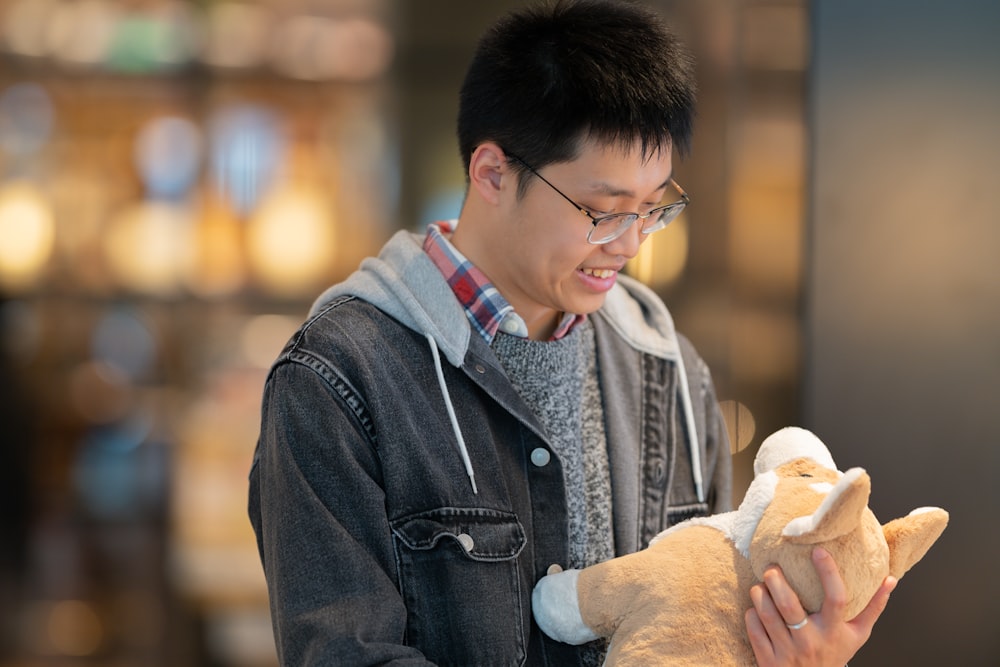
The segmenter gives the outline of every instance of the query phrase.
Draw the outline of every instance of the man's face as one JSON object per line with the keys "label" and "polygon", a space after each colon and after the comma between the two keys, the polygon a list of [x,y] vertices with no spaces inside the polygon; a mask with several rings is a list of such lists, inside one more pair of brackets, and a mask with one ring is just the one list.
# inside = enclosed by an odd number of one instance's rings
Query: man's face
{"label": "man's face", "polygon": [[[516,178],[507,178],[505,184],[502,205],[504,231],[494,241],[496,247],[488,266],[482,267],[495,285],[525,320],[531,333],[550,330],[561,313],[589,314],[600,308],[627,260],[635,256],[646,235],[641,233],[639,223],[633,224],[621,237],[603,245],[591,245],[586,238],[592,226],[590,219],[540,179],[533,179],[522,199],[516,200]],[[654,155],[644,160],[637,146],[630,150],[587,143],[573,162],[552,164],[540,169],[538,173],[568,197],[594,215],[621,212],[644,213],[661,203],[666,191],[674,192],[667,182],[672,174],[672,160],[669,152]]]}

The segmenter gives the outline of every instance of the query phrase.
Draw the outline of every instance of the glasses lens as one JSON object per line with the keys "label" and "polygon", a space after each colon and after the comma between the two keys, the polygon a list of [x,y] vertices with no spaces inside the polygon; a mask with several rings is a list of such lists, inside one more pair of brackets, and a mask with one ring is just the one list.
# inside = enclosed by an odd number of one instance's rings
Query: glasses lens
{"label": "glasses lens", "polygon": [[588,236],[588,241],[593,244],[600,244],[609,243],[620,236],[634,223],[638,216],[634,214],[623,214],[619,215],[611,215],[599,218],[597,222],[592,228]]}
{"label": "glasses lens", "polygon": [[676,203],[666,206],[650,215],[642,229],[643,232],[647,234],[663,229],[679,215],[685,207],[685,202],[676,202]]}

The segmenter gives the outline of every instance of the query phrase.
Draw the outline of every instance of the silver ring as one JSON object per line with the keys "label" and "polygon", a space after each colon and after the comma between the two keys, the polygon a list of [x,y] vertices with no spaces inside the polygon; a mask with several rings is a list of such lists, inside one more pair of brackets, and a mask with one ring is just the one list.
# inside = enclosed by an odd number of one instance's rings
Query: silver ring
{"label": "silver ring", "polygon": [[786,624],[787,627],[792,630],[797,630],[801,629],[807,625],[809,620],[807,615],[801,622],[794,624]]}

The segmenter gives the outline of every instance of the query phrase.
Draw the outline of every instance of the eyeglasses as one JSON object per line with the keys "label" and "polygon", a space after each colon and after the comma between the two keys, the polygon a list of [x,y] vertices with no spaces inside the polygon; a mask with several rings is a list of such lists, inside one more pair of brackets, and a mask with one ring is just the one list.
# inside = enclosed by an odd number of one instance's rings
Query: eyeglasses
{"label": "eyeglasses", "polygon": [[508,157],[517,161],[575,207],[579,211],[590,219],[592,227],[587,236],[588,242],[595,245],[606,244],[620,237],[638,220],[642,220],[641,233],[649,234],[664,228],[678,216],[690,202],[689,196],[672,178],[667,182],[680,194],[680,199],[667,205],[655,207],[645,214],[626,212],[595,216],[582,206],[563,193],[523,160],[508,152]]}

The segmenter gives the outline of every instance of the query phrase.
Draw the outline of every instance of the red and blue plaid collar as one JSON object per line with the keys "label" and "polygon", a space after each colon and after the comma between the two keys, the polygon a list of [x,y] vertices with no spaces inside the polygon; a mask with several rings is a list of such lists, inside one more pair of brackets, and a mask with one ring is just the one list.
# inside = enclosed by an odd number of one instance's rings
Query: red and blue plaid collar
{"label": "red and blue plaid collar", "polygon": [[[483,273],[478,269],[451,244],[448,238],[453,229],[453,222],[441,221],[429,225],[423,248],[430,258],[439,269],[465,310],[470,321],[487,343],[491,344],[498,330],[502,328],[505,333],[527,337],[527,327],[523,320]],[[566,313],[550,339],[557,340],[569,333],[575,325],[584,320],[587,316]]]}

